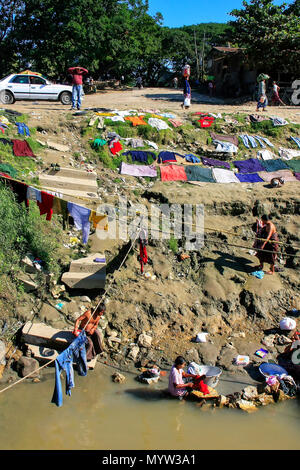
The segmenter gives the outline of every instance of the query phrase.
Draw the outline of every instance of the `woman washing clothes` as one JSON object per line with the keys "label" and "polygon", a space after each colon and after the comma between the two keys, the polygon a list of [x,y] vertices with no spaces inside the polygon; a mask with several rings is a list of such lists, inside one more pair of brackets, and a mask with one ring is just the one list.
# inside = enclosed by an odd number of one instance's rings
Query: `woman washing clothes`
{"label": "woman washing clothes", "polygon": [[171,395],[181,399],[186,396],[192,391],[194,387],[194,383],[192,382],[185,383],[183,379],[186,378],[191,378],[195,379],[199,376],[192,374],[187,373],[183,370],[186,365],[185,359],[181,356],[178,356],[176,359],[174,364],[170,372],[169,379],[169,383],[168,390]]}
{"label": "woman washing clothes", "polygon": [[262,215],[260,225],[257,231],[257,239],[253,247],[264,251],[258,251],[256,255],[260,261],[260,265],[255,268],[256,269],[263,270],[264,263],[270,263],[270,271],[267,271],[267,274],[273,275],[275,271],[275,263],[279,249],[278,243],[279,239],[277,231],[275,226],[271,220],[272,216]]}

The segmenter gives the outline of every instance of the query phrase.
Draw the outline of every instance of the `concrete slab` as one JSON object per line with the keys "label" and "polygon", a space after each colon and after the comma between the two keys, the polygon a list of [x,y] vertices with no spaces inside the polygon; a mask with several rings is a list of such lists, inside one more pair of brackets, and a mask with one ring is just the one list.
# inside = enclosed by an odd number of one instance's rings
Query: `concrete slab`
{"label": "concrete slab", "polygon": [[54,187],[58,189],[70,189],[89,192],[93,192],[97,193],[98,187],[96,180],[80,178],[68,177],[57,175],[40,174],[39,178],[40,184],[44,187]]}
{"label": "concrete slab", "polygon": [[96,258],[105,259],[104,255],[100,253],[93,253],[92,255],[87,257],[72,261],[70,267],[69,272],[63,274],[61,281],[65,283],[68,287],[72,288],[89,289],[101,289],[105,287],[106,271],[106,262],[100,263],[95,263],[94,260]]}
{"label": "concrete slab", "polygon": [[71,150],[70,149],[68,146],[51,141],[47,140],[47,144],[49,148],[59,151],[63,152],[67,152]]}
{"label": "concrete slab", "polygon": [[[46,362],[57,358],[59,354],[55,349],[53,349],[43,346],[39,346],[28,344],[26,344],[29,350],[36,360],[46,363]],[[96,365],[98,356],[95,357],[95,358],[90,361],[87,361],[88,370],[89,369],[94,369]]]}

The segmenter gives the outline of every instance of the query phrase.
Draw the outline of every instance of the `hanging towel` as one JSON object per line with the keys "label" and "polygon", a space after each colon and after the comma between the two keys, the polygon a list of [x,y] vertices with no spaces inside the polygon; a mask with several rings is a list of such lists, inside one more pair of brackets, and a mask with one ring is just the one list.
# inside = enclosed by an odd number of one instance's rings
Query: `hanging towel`
{"label": "hanging towel", "polygon": [[35,157],[28,143],[24,140],[12,139],[13,147],[13,152],[15,156],[22,156]]}
{"label": "hanging towel", "polygon": [[219,168],[215,168],[212,170],[213,176],[217,183],[240,183],[239,179],[236,176],[233,171],[232,171],[225,169]]}
{"label": "hanging towel", "polygon": [[82,206],[80,206],[74,203],[68,202],[67,207],[69,212],[71,216],[74,220],[75,227],[79,230],[82,230],[82,238],[83,244],[87,244],[90,230],[90,224],[89,217],[90,219],[91,210],[86,208]]}
{"label": "hanging towel", "polygon": [[63,227],[64,231],[68,226],[69,228],[68,218],[69,220],[69,215],[67,207],[67,201],[66,201],[61,198],[55,196],[53,202],[53,206],[52,211],[53,209],[53,214],[57,214],[62,215],[63,219]]}
{"label": "hanging towel", "polygon": [[252,173],[250,174],[236,174],[236,176],[239,180],[241,182],[252,183],[263,182],[264,180],[256,173]]}
{"label": "hanging towel", "polygon": [[87,338],[84,330],[77,336],[68,348],[61,353],[55,360],[55,387],[51,402],[56,404],[59,408],[63,403],[63,399],[62,386],[60,376],[63,369],[66,374],[66,394],[71,397],[71,389],[75,387],[74,378],[73,361],[78,365],[78,374],[86,377],[88,368],[87,366],[86,351],[85,342],[86,344]]}
{"label": "hanging towel", "polygon": [[90,216],[90,222],[92,222],[94,230],[95,228],[96,230],[101,221],[105,221],[106,222],[104,226],[104,222],[101,224],[103,229],[103,230],[107,231],[108,230],[107,215],[105,214],[97,214],[96,211],[92,210]]}
{"label": "hanging towel", "polygon": [[265,182],[272,182],[270,181],[274,178],[283,178],[285,182],[296,182],[297,180],[293,175],[291,171],[289,170],[278,170],[280,171],[270,172],[266,172],[268,171],[262,172],[260,172],[259,175]]}
{"label": "hanging towel", "polygon": [[162,181],[187,181],[187,176],[185,172],[184,166],[176,165],[167,165],[165,166],[160,166],[161,178]]}
{"label": "hanging towel", "polygon": [[41,202],[37,201],[37,205],[39,206],[40,211],[40,215],[47,214],[46,219],[47,221],[51,221],[52,216],[53,212],[53,204],[54,196],[43,191],[41,191]]}
{"label": "hanging towel", "polygon": [[288,165],[280,159],[272,159],[274,160],[270,160],[264,161],[262,162],[263,170],[265,170],[269,172],[271,172],[288,168]]}
{"label": "hanging towel", "polygon": [[42,196],[41,191],[33,187],[29,186],[28,185],[27,192],[27,199],[30,200],[36,201],[42,203]]}
{"label": "hanging towel", "polygon": [[239,173],[252,173],[262,171],[265,169],[261,162],[257,159],[251,159],[253,158],[245,160],[239,161],[235,161],[233,162],[235,167],[239,169]]}
{"label": "hanging towel", "polygon": [[219,160],[206,157],[201,157],[202,163],[205,165],[215,167],[223,167],[229,169],[230,169],[230,164],[227,162]]}
{"label": "hanging towel", "polygon": [[197,166],[185,166],[185,170],[187,178],[188,181],[192,181],[209,182],[214,183],[215,181],[212,174],[212,169],[210,168],[205,168]]}
{"label": "hanging towel", "polygon": [[128,164],[122,161],[120,169],[120,174],[124,174],[139,177],[146,177],[144,176],[153,177],[157,177],[157,171],[155,167],[156,166],[150,165],[145,166],[143,165],[138,165]]}

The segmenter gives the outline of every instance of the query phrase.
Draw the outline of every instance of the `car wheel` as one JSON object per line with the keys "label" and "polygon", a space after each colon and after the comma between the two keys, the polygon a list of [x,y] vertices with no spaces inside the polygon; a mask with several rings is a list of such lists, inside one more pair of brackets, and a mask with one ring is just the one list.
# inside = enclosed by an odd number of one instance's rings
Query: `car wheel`
{"label": "car wheel", "polygon": [[10,91],[4,90],[0,93],[0,99],[1,103],[6,105],[9,104],[13,104],[15,101],[15,99],[13,95]]}
{"label": "car wheel", "polygon": [[63,105],[70,105],[71,103],[72,96],[71,93],[67,92],[62,92],[60,96],[60,100]]}

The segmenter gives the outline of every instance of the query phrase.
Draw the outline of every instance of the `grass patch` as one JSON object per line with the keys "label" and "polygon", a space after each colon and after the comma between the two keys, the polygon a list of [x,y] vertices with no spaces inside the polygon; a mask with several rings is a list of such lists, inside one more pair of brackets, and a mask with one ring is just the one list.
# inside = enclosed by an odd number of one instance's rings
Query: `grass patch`
{"label": "grass patch", "polygon": [[171,237],[169,241],[169,249],[171,249],[171,250],[175,255],[178,251],[178,243],[177,239],[176,239],[173,237]]}

